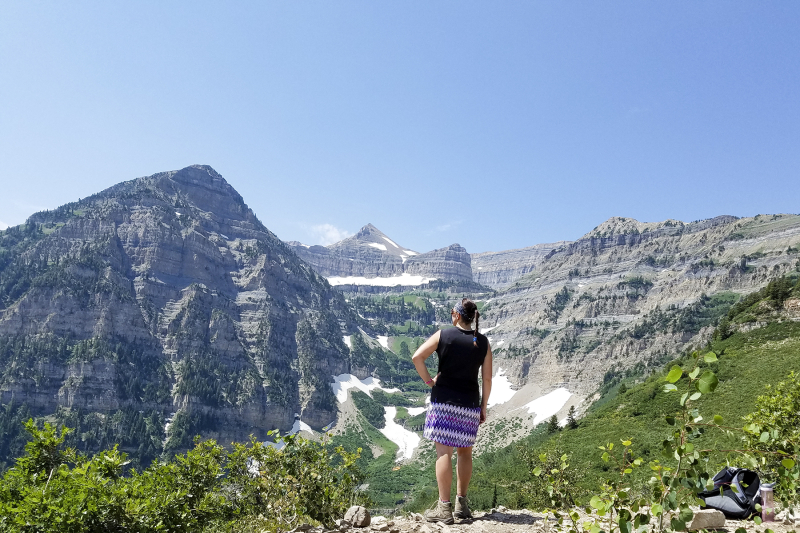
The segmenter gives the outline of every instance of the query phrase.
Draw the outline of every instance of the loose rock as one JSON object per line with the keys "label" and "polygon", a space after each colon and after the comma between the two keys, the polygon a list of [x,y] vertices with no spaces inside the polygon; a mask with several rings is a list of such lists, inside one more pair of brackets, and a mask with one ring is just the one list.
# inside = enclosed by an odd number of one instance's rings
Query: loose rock
{"label": "loose rock", "polygon": [[371,519],[369,511],[364,506],[352,506],[347,511],[345,515],[344,520],[354,527],[362,528],[370,525]]}
{"label": "loose rock", "polygon": [[706,509],[704,510],[699,510],[694,512],[694,516],[692,520],[687,526],[687,530],[694,531],[701,529],[721,529],[725,527],[726,520],[724,515],[721,511],[713,509]]}

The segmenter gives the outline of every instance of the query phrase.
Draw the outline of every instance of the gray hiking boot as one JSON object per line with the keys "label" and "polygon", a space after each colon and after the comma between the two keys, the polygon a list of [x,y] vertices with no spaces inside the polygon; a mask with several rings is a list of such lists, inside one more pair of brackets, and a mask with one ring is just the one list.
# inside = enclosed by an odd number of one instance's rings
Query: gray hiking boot
{"label": "gray hiking boot", "polygon": [[425,512],[425,517],[428,522],[440,522],[450,526],[454,521],[451,502],[442,502],[441,500],[437,500],[437,504],[435,509],[430,509]]}
{"label": "gray hiking boot", "polygon": [[464,520],[470,520],[474,518],[468,506],[468,502],[466,496],[457,496],[455,505],[455,509],[453,513],[454,519],[459,521]]}

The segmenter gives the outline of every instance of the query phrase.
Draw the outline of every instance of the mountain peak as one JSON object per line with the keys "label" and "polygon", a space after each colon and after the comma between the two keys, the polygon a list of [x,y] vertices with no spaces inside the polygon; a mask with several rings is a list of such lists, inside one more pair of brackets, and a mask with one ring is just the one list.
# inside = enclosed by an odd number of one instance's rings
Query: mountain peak
{"label": "mountain peak", "polygon": [[375,235],[379,237],[385,236],[385,234],[372,224],[370,222],[364,226],[357,232],[356,237],[366,237],[370,235]]}
{"label": "mountain peak", "polygon": [[372,249],[372,252],[380,251],[391,256],[406,258],[415,255],[419,254],[398,244],[387,236],[370,222],[364,226],[354,235],[327,247],[332,250],[339,250],[359,248],[366,249]]}

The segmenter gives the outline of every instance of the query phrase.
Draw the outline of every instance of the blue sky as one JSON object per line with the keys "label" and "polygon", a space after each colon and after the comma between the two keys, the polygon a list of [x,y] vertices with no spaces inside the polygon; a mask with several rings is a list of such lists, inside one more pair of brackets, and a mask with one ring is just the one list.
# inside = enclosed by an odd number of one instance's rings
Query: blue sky
{"label": "blue sky", "polygon": [[264,223],[281,238],[316,244],[352,233],[370,221],[403,246],[423,252],[458,242],[472,252],[507,249],[579,237],[612,215],[650,221],[673,218],[689,221],[725,214],[748,216],[760,213],[798,212],[800,181],[800,2],[780,2],[521,2],[138,2],[2,2],[0,21],[0,227],[22,223],[31,213],[84,197],[124,180],[198,163],[209,164],[228,179]]}

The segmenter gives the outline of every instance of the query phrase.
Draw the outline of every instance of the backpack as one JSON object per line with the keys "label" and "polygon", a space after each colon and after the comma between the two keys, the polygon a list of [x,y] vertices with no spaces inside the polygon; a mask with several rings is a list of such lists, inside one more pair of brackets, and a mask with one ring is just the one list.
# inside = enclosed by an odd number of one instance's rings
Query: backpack
{"label": "backpack", "polygon": [[702,509],[716,509],[722,511],[726,518],[735,519],[746,519],[757,513],[755,504],[760,504],[761,500],[759,491],[761,483],[758,474],[748,469],[731,467],[726,467],[713,477],[714,489],[701,492],[697,495],[706,502]]}

